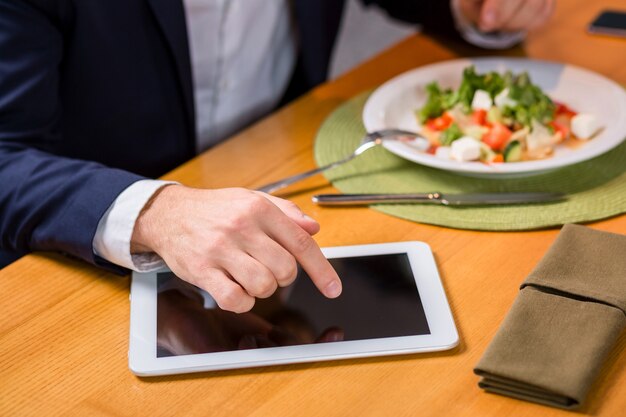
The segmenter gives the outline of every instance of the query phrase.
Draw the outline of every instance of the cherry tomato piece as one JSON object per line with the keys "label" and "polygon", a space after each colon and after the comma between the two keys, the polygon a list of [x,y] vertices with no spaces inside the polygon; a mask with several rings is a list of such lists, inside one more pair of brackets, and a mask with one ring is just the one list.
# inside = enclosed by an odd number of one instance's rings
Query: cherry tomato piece
{"label": "cherry tomato piece", "polygon": [[560,123],[556,121],[549,122],[549,124],[552,128],[553,128],[555,133],[561,133],[562,137],[562,138],[567,139],[570,135],[570,128],[566,125],[562,123]]}
{"label": "cherry tomato piece", "polygon": [[438,131],[442,131],[448,128],[452,124],[453,120],[452,116],[448,112],[444,112],[441,116],[436,118],[430,119],[426,122],[426,126],[433,130]]}
{"label": "cherry tomato piece", "polygon": [[487,115],[487,111],[484,109],[476,109],[472,114],[472,120],[474,124],[482,126],[486,125],[487,123],[486,119]]}
{"label": "cherry tomato piece", "polygon": [[504,147],[513,133],[511,131],[505,124],[495,122],[489,131],[484,134],[481,140],[488,145],[492,149],[496,151],[501,151]]}
{"label": "cherry tomato piece", "polygon": [[555,113],[555,117],[560,115],[564,115],[570,118],[571,118],[577,115],[577,113],[566,105],[562,103],[554,101],[556,106]]}

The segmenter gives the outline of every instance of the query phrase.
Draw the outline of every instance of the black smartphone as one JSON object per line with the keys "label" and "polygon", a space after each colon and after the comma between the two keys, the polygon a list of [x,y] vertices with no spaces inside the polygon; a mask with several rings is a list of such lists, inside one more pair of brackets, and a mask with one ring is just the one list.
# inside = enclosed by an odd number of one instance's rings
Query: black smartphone
{"label": "black smartphone", "polygon": [[596,34],[602,34],[626,37],[626,12],[614,10],[605,10],[598,15],[590,24],[588,27],[588,32]]}

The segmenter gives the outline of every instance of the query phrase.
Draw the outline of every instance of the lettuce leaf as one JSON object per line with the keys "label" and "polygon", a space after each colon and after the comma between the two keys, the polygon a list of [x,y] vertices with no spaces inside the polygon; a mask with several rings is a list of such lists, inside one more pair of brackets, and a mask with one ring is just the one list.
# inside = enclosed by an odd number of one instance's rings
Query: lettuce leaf
{"label": "lettuce leaf", "polygon": [[505,108],[504,115],[512,118],[520,124],[526,126],[531,126],[532,120],[536,120],[542,124],[546,124],[553,120],[556,106],[550,98],[537,86],[531,83],[528,73],[524,72],[514,77],[513,77],[509,86],[509,97],[517,102],[516,106],[509,108]]}
{"label": "lettuce leaf", "polygon": [[426,91],[428,95],[427,102],[422,108],[417,111],[417,116],[420,122],[423,123],[429,119],[441,116],[443,112],[451,107],[450,102],[452,94],[452,89],[442,90],[436,81],[426,85]]}
{"label": "lettuce leaf", "polygon": [[490,72],[483,74],[477,74],[474,66],[470,66],[464,69],[461,83],[458,90],[442,89],[436,81],[426,85],[427,99],[426,104],[417,111],[417,116],[421,124],[429,119],[440,116],[445,111],[450,109],[458,104],[466,114],[472,113],[471,104],[476,90],[483,90],[489,93],[492,99],[505,88],[509,88],[509,97],[517,102],[516,106],[504,108],[503,116],[511,119],[521,125],[530,126],[533,119],[545,124],[552,120],[555,109],[554,103],[540,88],[532,83],[526,71],[514,76],[510,71],[500,74],[496,72]]}
{"label": "lettuce leaf", "polygon": [[462,137],[463,133],[459,126],[453,122],[447,129],[442,132],[439,138],[439,142],[440,142],[442,146],[450,146],[452,142]]}

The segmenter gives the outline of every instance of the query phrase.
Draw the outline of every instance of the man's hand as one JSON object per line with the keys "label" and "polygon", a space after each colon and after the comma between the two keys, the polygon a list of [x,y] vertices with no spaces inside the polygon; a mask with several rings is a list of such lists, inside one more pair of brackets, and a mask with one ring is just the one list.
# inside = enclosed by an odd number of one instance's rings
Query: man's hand
{"label": "man's hand", "polygon": [[340,279],[311,236],[319,231],[319,223],[302,213],[296,205],[288,201],[259,192],[236,188],[211,190],[194,189],[178,185],[169,185],[160,190],[147,205],[137,220],[131,242],[131,253],[157,252],[177,276],[209,292],[222,309],[237,312],[247,312],[253,307],[256,298],[268,298],[279,286],[283,287],[292,283],[297,275],[297,262],[301,265],[321,292],[330,299],[336,297],[342,292]]}
{"label": "man's hand", "polygon": [[495,31],[510,31],[533,30],[545,24],[553,12],[555,0],[456,0],[463,14],[482,31],[486,32]]}

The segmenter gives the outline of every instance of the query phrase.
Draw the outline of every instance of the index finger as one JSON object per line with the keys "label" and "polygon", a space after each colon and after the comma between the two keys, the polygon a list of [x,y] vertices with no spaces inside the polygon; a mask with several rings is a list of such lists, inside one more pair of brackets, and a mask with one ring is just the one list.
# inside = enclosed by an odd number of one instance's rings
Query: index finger
{"label": "index finger", "polygon": [[316,287],[328,298],[336,298],[341,294],[342,288],[341,281],[336,272],[324,255],[314,239],[304,230],[277,208],[278,214],[265,223],[267,229],[265,231],[270,237],[292,254],[311,279]]}

